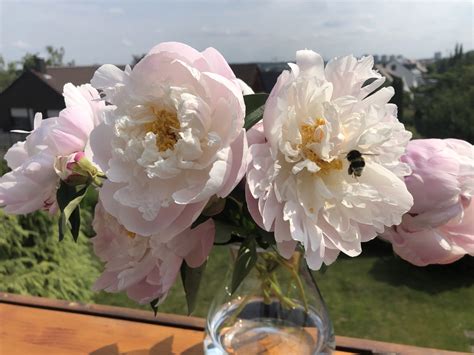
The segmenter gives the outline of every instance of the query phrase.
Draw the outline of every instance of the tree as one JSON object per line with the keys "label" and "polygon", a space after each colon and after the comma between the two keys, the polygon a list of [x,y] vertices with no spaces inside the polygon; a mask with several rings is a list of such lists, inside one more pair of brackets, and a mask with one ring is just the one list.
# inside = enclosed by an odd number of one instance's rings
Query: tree
{"label": "tree", "polygon": [[[87,240],[93,236],[92,223],[93,207],[97,199],[97,194],[91,191],[85,201],[85,208],[81,210],[81,216],[86,222],[81,229],[81,235],[76,244],[71,238],[66,238],[62,241],[58,242],[57,223],[57,217],[53,217],[44,211],[39,211],[25,215],[8,215],[0,208],[0,291],[71,300],[92,301],[94,294],[91,288],[92,284],[97,277],[101,268],[100,263],[93,253],[91,243]],[[0,176],[9,170],[5,160],[0,159]]]}
{"label": "tree", "polygon": [[39,53],[34,54],[30,53],[26,53],[19,62],[22,65],[23,71],[34,69],[37,67],[37,64],[41,59],[38,54]]}
{"label": "tree", "polygon": [[461,46],[457,45],[455,51],[455,55],[445,61],[443,65],[438,66],[436,72],[430,75],[428,79],[428,84],[421,87],[416,91],[414,103],[415,109],[415,127],[423,136],[433,138],[459,138],[474,144],[474,50],[464,54]]}
{"label": "tree", "polygon": [[6,63],[3,57],[0,54],[0,92],[1,92],[6,88],[14,81],[17,76],[17,73],[16,64],[13,62]]}
{"label": "tree", "polygon": [[47,57],[46,60],[46,65],[51,66],[62,66],[64,65],[63,61],[65,53],[65,51],[63,47],[57,48],[52,47],[54,46],[46,46]]}

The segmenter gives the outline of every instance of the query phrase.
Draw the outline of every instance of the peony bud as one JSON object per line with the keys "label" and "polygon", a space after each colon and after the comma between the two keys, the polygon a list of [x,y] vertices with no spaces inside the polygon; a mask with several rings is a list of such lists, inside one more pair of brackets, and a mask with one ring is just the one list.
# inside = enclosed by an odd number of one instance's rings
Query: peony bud
{"label": "peony bud", "polygon": [[54,167],[56,173],[60,178],[60,179],[73,186],[86,184],[91,182],[98,186],[102,184],[100,178],[104,177],[104,174],[100,172],[94,164],[87,159],[84,152],[77,152],[67,156],[59,156],[55,158]]}
{"label": "peony bud", "polygon": [[462,258],[465,254],[474,255],[474,204],[471,199],[474,192],[474,146],[464,141],[453,139],[425,139],[411,141],[407,147],[407,152],[401,159],[410,165],[412,174],[404,178],[408,189],[414,198],[414,204],[409,213],[405,214],[400,225],[386,229],[382,237],[392,243],[394,252],[404,259],[415,265],[422,266],[433,264],[447,264]]}

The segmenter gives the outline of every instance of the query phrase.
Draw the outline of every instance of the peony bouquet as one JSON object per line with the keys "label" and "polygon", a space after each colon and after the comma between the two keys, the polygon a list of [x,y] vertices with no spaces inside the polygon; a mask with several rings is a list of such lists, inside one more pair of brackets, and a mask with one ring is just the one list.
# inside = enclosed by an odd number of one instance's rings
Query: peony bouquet
{"label": "peony bouquet", "polygon": [[93,225],[96,235],[92,240],[94,251],[105,264],[105,270],[93,287],[97,290],[124,292],[139,303],[156,305],[162,301],[180,274],[183,281],[189,306],[194,304],[200,277],[213,245],[233,244],[238,252],[232,280],[234,290],[255,265],[257,250],[275,250],[282,259],[290,260],[295,250],[300,250],[309,268],[316,270],[335,261],[340,252],[353,257],[361,254],[361,244],[381,235],[392,243],[396,254],[418,265],[452,262],[465,254],[474,255],[473,206],[474,167],[473,146],[465,142],[453,140],[410,141],[411,135],[397,119],[397,107],[389,102],[394,93],[392,87],[381,87],[385,79],[374,70],[372,57],[357,59],[352,56],[333,59],[325,65],[321,56],[310,50],[297,51],[295,61],[280,76],[270,95],[254,92],[233,73],[223,56],[212,47],[200,52],[182,43],[162,43],[154,47],[137,65],[122,70],[112,65],[103,65],[95,73],[90,84],[64,87],[65,108],[55,117],[43,119],[40,114],[35,115],[34,128],[23,142],[16,143],[5,155],[10,171],[0,179],[0,203],[9,214],[26,214],[40,209],[59,214],[60,239],[70,234],[77,239],[80,227],[80,202],[90,187],[100,192]]}

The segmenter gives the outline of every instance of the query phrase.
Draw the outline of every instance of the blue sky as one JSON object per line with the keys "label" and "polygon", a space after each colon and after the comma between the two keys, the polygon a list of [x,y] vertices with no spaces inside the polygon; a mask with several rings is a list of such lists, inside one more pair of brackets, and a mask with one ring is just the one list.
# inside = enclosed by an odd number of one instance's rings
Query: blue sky
{"label": "blue sky", "polygon": [[276,61],[293,60],[296,49],[309,48],[319,52],[326,58],[348,54],[400,54],[414,58],[432,57],[435,51],[441,51],[445,56],[452,50],[456,42],[463,44],[465,49],[473,49],[473,2],[469,0],[362,1],[244,0],[145,1],[75,0],[0,0],[0,54],[8,60],[20,59],[26,52],[41,53],[46,45],[63,46],[66,51],[66,61],[74,59],[76,64],[111,63],[122,64],[131,62],[132,54],[144,53],[156,43],[173,40],[184,42],[200,50],[213,45],[231,62]]}

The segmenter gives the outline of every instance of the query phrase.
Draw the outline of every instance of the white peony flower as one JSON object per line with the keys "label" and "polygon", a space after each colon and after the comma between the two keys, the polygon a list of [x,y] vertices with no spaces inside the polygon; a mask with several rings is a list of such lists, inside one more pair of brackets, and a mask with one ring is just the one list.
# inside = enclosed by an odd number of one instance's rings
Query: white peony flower
{"label": "white peony flower", "polygon": [[105,65],[98,69],[91,83],[104,91],[106,100],[112,104],[105,121],[92,135],[91,142],[95,162],[99,164],[108,178],[100,192],[100,197],[105,209],[131,232],[147,236],[161,232],[172,225],[179,232],[190,226],[199,215],[212,196],[224,197],[229,194],[245,174],[247,163],[247,142],[243,125],[245,107],[240,86],[232,71],[218,51],[210,48],[201,53],[183,44],[177,43],[162,43],[151,50],[132,70],[128,67],[123,71],[111,65]]}
{"label": "white peony flower", "polygon": [[[351,56],[331,60],[324,68],[323,59],[315,52],[308,50],[297,51],[296,64],[290,64],[291,70],[281,74],[266,104],[260,141],[250,147],[252,159],[247,174],[247,198],[250,212],[259,224],[267,230],[273,230],[280,252],[285,256],[290,256],[298,241],[304,246],[308,265],[313,269],[319,269],[323,263],[328,264],[334,262],[340,250],[353,257],[361,253],[361,242],[372,239],[384,231],[384,227],[400,223],[401,217],[413,205],[412,197],[405,187],[402,177],[410,172],[408,166],[399,161],[411,136],[396,118],[396,106],[388,103],[394,93],[393,88],[383,88],[373,93],[385,80],[373,70],[373,57],[365,57],[359,60]],[[252,135],[258,135],[258,129]]]}

